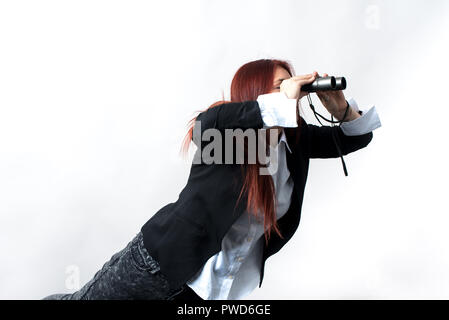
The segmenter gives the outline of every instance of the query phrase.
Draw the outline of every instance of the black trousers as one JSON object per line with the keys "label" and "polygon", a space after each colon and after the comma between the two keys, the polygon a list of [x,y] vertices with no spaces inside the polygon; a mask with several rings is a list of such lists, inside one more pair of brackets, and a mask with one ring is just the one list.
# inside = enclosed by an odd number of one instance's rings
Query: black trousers
{"label": "black trousers", "polygon": [[144,246],[142,232],[139,232],[131,242],[122,250],[113,255],[94,276],[92,279],[79,290],[73,293],[64,294],[58,293],[43,298],[43,300],[154,300],[203,300],[193,292],[186,284],[178,288],[170,288],[167,280],[160,271],[160,267],[157,261],[150,256]]}

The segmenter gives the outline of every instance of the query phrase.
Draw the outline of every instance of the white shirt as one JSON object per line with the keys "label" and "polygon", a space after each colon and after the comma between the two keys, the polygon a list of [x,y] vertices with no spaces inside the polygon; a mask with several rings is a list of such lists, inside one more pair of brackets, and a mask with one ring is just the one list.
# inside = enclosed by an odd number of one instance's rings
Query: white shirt
{"label": "white shirt", "polygon": [[[263,248],[264,234],[263,222],[257,220],[245,210],[228,231],[222,240],[221,251],[209,258],[201,269],[186,284],[204,300],[239,300],[250,294],[259,285]],[[289,127],[297,127],[296,118],[296,99],[288,99],[284,93],[278,92],[258,96],[257,98],[265,128],[274,126]],[[278,145],[270,147],[272,152],[277,152],[277,163],[276,170],[270,171],[274,182],[277,204],[275,209],[277,219],[281,218],[289,209],[293,187],[293,182],[286,161],[286,152],[291,152],[283,130]],[[345,135],[361,135],[382,126],[374,106],[366,113],[363,113],[361,117],[351,121],[342,123],[340,127]],[[352,98],[347,101],[355,111],[359,110],[356,101]]]}

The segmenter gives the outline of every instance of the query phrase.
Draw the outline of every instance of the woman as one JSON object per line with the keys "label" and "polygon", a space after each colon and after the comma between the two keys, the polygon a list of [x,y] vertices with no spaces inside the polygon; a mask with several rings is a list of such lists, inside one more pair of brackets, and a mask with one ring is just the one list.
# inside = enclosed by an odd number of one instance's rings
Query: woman
{"label": "woman", "polygon": [[[365,114],[359,111],[354,100],[346,101],[342,91],[316,92],[322,103],[335,118],[344,122],[338,127],[308,125],[299,114],[299,99],[308,94],[300,90],[302,85],[314,82],[318,72],[294,77],[294,70],[287,61],[262,59],[242,65],[234,76],[231,86],[231,100],[216,102],[192,120],[182,149],[186,152],[192,139],[197,148],[187,184],[180,194],[178,200],[163,207],[144,225],[134,239],[121,251],[115,254],[82,289],[72,294],[55,294],[43,299],[159,299],[163,300],[220,299],[242,299],[262,284],[265,260],[280,250],[293,235],[298,227],[310,158],[335,158],[349,153],[365,147],[372,139],[372,131],[381,125],[374,108]],[[258,137],[256,144],[265,146],[274,161],[264,162],[258,157],[256,162],[249,162],[250,139],[246,140],[243,147],[246,161],[236,163],[233,153],[231,163],[222,161],[236,146],[213,149],[215,159],[222,157],[218,162],[205,161],[205,155],[212,150],[209,146],[220,140],[215,134],[222,134],[224,138],[227,132],[263,132],[278,133],[277,139]],[[272,163],[276,163],[275,169],[261,175],[262,168],[273,168]],[[338,137],[339,147],[334,144],[334,133]]]}

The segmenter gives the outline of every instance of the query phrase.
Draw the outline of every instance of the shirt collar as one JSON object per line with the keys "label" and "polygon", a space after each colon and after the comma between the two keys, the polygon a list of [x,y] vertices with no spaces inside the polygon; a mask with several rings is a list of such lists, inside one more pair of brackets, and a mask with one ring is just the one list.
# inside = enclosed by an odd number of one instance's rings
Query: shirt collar
{"label": "shirt collar", "polygon": [[288,144],[284,130],[283,128],[282,131],[282,132],[279,143],[284,142],[286,146],[290,153],[292,153],[292,150],[290,148]]}

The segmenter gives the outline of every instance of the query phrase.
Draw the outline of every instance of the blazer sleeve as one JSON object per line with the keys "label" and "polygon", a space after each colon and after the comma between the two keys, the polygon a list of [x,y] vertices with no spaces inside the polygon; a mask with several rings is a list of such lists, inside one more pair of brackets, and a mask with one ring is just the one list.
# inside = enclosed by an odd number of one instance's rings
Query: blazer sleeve
{"label": "blazer sleeve", "polygon": [[340,126],[318,126],[306,123],[302,117],[301,119],[302,123],[301,124],[302,129],[301,132],[302,137],[300,138],[310,158],[335,158],[339,157],[339,153],[335,144],[333,135],[335,135],[335,139],[339,144],[342,155],[346,155],[350,153],[366,147],[372,139],[373,135],[372,131],[362,135],[350,136],[346,136],[343,132]]}
{"label": "blazer sleeve", "polygon": [[195,122],[195,126],[199,120],[201,129],[201,136],[205,130],[212,128],[220,130],[229,129],[240,129],[245,130],[250,128],[257,129],[262,129],[264,124],[259,106],[258,101],[246,101],[240,102],[224,103],[208,109],[198,114]]}
{"label": "blazer sleeve", "polygon": [[239,128],[243,129],[254,128],[263,128],[263,122],[260,109],[257,101],[245,101],[241,102],[226,103],[211,108],[199,114],[196,119],[197,121],[201,121],[201,126],[206,129],[213,128],[220,129],[234,129]]}

